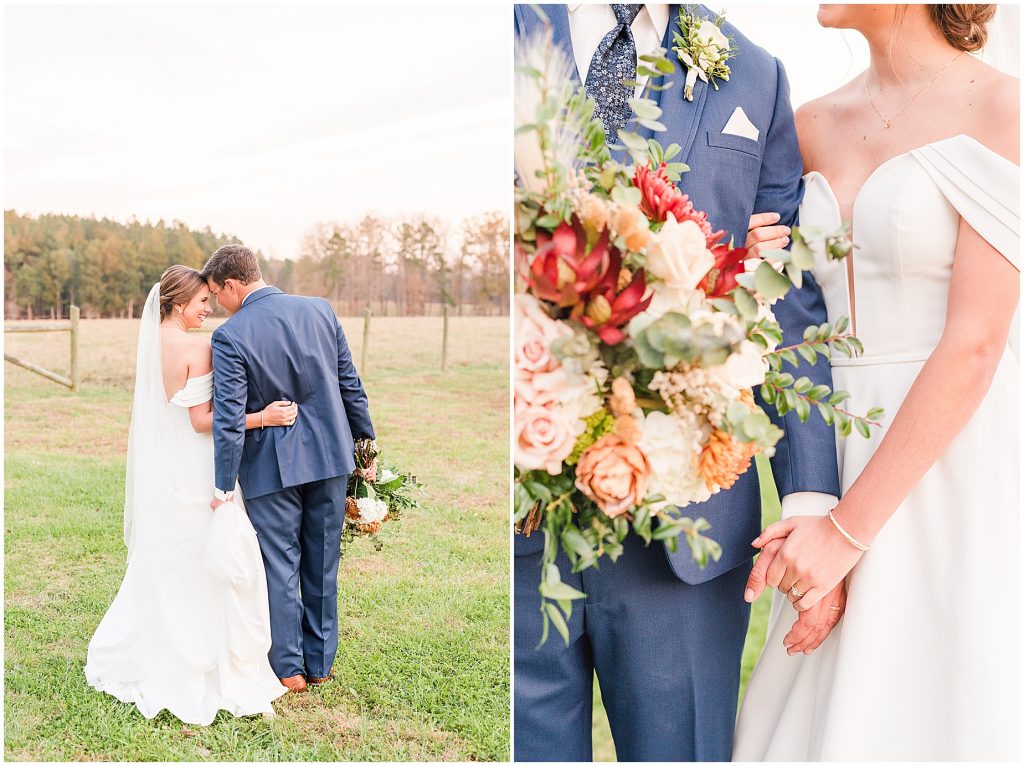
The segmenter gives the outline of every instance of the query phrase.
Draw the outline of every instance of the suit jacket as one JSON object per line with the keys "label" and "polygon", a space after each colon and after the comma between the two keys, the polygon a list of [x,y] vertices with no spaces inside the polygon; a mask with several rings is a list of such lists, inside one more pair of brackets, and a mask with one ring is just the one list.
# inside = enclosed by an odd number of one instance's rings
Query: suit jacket
{"label": "suit jacket", "polygon": [[[375,438],[364,389],[353,362],[342,327],[326,299],[287,295],[273,286],[253,292],[234,315],[213,333],[215,481],[218,488],[227,490],[235,486],[236,476],[245,497],[258,497],[290,487],[350,473],[354,469],[353,439]],[[245,414],[258,412],[275,400],[293,400],[299,405],[294,425],[245,430]]]}
{"label": "suit jacket", "polygon": [[[651,96],[659,101],[666,132],[637,131],[643,136],[656,138],[664,147],[677,142],[683,150],[674,160],[691,166],[678,185],[698,209],[706,212],[714,229],[722,229],[741,246],[745,241],[749,218],[753,212],[779,212],[783,225],[795,226],[803,193],[802,166],[786,76],[781,63],[726,22],[722,31],[733,39],[738,52],[730,61],[730,81],[718,83],[718,91],[698,78],[690,102],[683,98],[684,67],[671,51],[680,6],[672,5],[663,44],[677,67],[670,88]],[[757,551],[749,545],[760,530],[760,497],[756,472],[752,467],[730,490],[721,492],[705,503],[688,506],[682,512],[695,518],[703,515],[712,525],[707,534],[723,546],[722,558],[701,570],[693,561],[685,543],[669,559],[676,576],[690,584],[704,582],[748,561]],[[816,417],[802,425],[794,412],[778,419],[772,406],[761,405],[786,434],[772,459],[772,469],[780,496],[803,491],[840,495],[833,429]],[[827,315],[820,289],[808,273],[800,290],[792,290],[773,310],[784,331],[785,344],[800,343],[805,326],[825,322]],[[542,5],[552,25],[555,42],[572,52],[568,13],[565,5]],[[543,30],[543,22],[529,5],[515,5],[516,34],[528,35]],[[721,132],[738,106],[759,131],[758,140]],[[804,361],[794,375],[806,375],[816,384],[832,382],[829,366],[821,359],[813,368]],[[516,536],[516,556],[536,552],[542,547],[542,536]],[[716,14],[701,6],[699,12],[712,20]]]}

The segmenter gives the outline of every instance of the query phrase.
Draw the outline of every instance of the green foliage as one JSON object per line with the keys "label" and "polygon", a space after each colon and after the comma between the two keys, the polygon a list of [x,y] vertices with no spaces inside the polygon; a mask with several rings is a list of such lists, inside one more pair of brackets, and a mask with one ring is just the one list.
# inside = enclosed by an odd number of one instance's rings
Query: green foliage
{"label": "green foliage", "polygon": [[668,312],[635,336],[634,345],[641,364],[648,369],[673,369],[680,363],[708,367],[723,364],[731,354],[737,351],[744,338],[741,332],[730,333],[728,327],[724,331],[708,323],[693,324],[687,315],[676,312]]}
{"label": "green foliage", "polygon": [[601,438],[614,430],[615,418],[602,406],[584,420],[585,427],[583,432],[578,438],[570,455],[566,458],[565,463],[569,465],[575,465],[584,451]]}
{"label": "green foliage", "polygon": [[65,317],[71,303],[81,306],[86,316],[117,316],[138,315],[150,288],[168,266],[178,263],[200,269],[207,256],[222,245],[236,240],[233,236],[216,234],[208,229],[192,230],[180,222],[142,223],[136,220],[123,224],[110,220],[55,214],[28,216],[7,209],[4,214],[5,295],[7,316],[16,318],[24,315]]}
{"label": "green foliage", "polygon": [[[82,321],[84,390],[75,396],[55,386],[42,388],[33,374],[9,367],[5,401],[5,758],[10,761],[239,761],[244,762],[351,761],[507,761],[509,757],[509,574],[507,482],[507,320],[495,318],[452,319],[452,355],[447,373],[435,373],[441,319],[380,318],[366,383],[379,440],[389,459],[417,473],[430,488],[421,508],[406,512],[399,534],[381,533],[387,544],[379,554],[360,544],[349,549],[339,571],[340,646],[332,683],[274,702],[277,718],[219,716],[210,727],[188,727],[166,712],[148,721],[136,709],[88,687],[82,670],[89,640],[119,587],[126,566],[121,526],[124,479],[124,446],[129,425],[137,323],[124,320]],[[66,352],[66,336],[10,336],[17,343],[31,342],[43,364]],[[354,354],[359,359],[361,334],[349,331]]]}

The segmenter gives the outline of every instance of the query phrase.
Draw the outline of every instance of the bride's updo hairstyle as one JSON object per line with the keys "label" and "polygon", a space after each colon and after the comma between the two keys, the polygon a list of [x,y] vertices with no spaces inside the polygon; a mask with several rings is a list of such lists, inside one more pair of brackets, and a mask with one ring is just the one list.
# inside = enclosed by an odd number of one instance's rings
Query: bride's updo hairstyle
{"label": "bride's updo hairstyle", "polygon": [[933,4],[928,6],[929,16],[952,47],[965,52],[976,52],[986,44],[988,33],[987,26],[995,16],[997,4]]}
{"label": "bride's updo hairstyle", "polygon": [[160,309],[161,319],[165,319],[170,316],[175,305],[187,304],[202,288],[207,286],[199,271],[182,265],[172,265],[162,275],[160,281]]}

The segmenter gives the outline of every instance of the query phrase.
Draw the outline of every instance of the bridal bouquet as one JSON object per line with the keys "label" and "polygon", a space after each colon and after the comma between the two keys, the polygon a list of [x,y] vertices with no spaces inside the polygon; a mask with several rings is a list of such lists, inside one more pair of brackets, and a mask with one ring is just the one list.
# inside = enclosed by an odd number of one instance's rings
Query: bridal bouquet
{"label": "bridal bouquet", "polygon": [[[786,373],[783,365],[830,355],[832,347],[852,356],[862,351],[860,342],[847,331],[847,321],[806,328],[803,343],[786,348],[771,308],[813,265],[807,230],[792,232],[793,250],[770,253],[771,261],[748,262],[746,249],[733,246],[674,184],[688,168],[671,160],[681,151],[622,129],[618,136],[631,160],[628,165],[613,160],[592,101],[570,81],[571,59],[548,36],[518,41],[516,85],[516,264],[522,292],[515,298],[515,518],[519,534],[545,534],[541,586],[545,641],[551,624],[568,641],[566,618],[582,593],[562,582],[555,561],[560,546],[576,571],[595,565],[601,556],[617,559],[631,530],[645,541],[662,540],[674,551],[682,537],[701,566],[722,555],[705,520],[685,517],[677,510],[733,486],[759,452],[770,456],[782,434],[754,398],[753,387],[760,386],[762,399],[783,414],[793,409],[805,421],[815,409],[844,436],[855,428],[866,436],[881,410],[857,417],[840,406],[849,395]],[[664,130],[656,102],[642,96],[631,101],[636,123],[655,131]],[[663,50],[642,58],[638,73],[652,82],[675,69]],[[844,257],[851,247],[843,233],[819,236],[831,257]]]}
{"label": "bridal bouquet", "polygon": [[378,552],[384,546],[378,536],[384,524],[400,520],[404,510],[421,506],[415,496],[423,487],[413,475],[399,471],[396,467],[384,467],[379,460],[379,452],[373,440],[363,439],[355,443],[355,457],[356,467],[350,477],[347,492],[344,529],[342,539],[342,549],[358,537],[369,537]]}

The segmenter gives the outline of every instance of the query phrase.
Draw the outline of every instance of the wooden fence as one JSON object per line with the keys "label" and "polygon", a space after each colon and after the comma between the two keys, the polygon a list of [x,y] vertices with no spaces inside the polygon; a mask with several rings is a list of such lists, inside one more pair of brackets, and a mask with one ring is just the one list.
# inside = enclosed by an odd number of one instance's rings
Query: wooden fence
{"label": "wooden fence", "polygon": [[[357,372],[365,376],[368,362],[368,351],[370,339],[370,325],[373,312],[368,305],[363,311],[363,338],[360,365]],[[448,355],[449,321],[450,310],[447,304],[442,307],[443,327],[440,366],[441,371],[446,371]]]}
{"label": "wooden fence", "polygon": [[70,332],[70,377],[66,377],[37,365],[9,354],[5,353],[3,357],[6,361],[28,370],[45,378],[68,388],[74,392],[78,392],[80,384],[79,349],[79,323],[80,311],[78,306],[71,305],[70,310],[70,324],[65,326],[44,326],[4,327],[4,333],[11,333]]}

